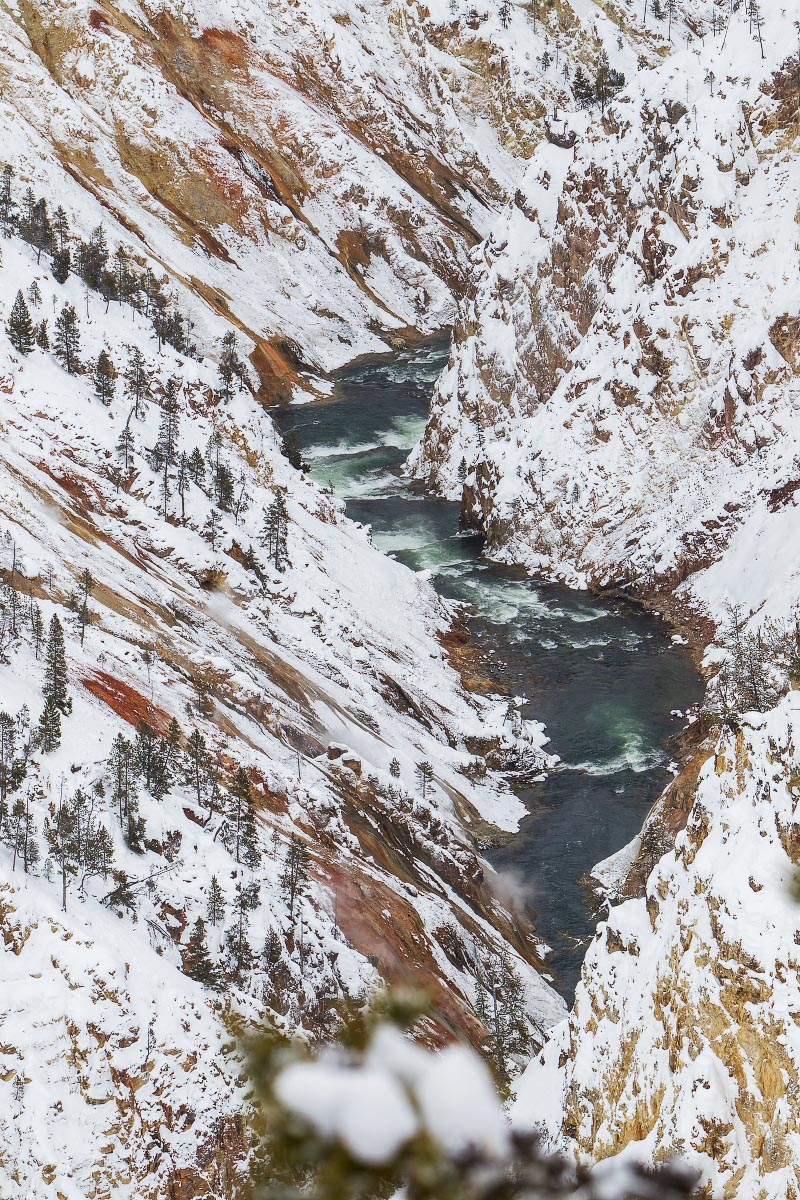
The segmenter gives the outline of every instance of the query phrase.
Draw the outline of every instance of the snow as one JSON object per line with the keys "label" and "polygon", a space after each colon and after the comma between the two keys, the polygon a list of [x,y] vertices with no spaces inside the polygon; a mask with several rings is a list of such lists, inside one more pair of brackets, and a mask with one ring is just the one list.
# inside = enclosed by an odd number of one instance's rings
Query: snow
{"label": "snow", "polygon": [[328,1052],[315,1061],[294,1063],[279,1073],[274,1090],[279,1102],[303,1119],[324,1139],[341,1142],[357,1160],[373,1166],[389,1163],[406,1143],[424,1129],[450,1155],[457,1156],[476,1150],[500,1157],[508,1147],[508,1126],[488,1070],[476,1053],[464,1046],[450,1046],[436,1053],[413,1044],[396,1029],[383,1025],[374,1034],[361,1065],[343,1062],[339,1052]]}
{"label": "snow", "polygon": [[408,1098],[395,1080],[377,1070],[366,1068],[337,1067],[323,1062],[310,1064],[300,1063],[288,1067],[278,1078],[275,1088],[277,1098],[292,1111],[304,1118],[325,1138],[341,1140],[355,1158],[370,1165],[379,1165],[391,1160],[403,1145],[418,1131],[419,1123]]}

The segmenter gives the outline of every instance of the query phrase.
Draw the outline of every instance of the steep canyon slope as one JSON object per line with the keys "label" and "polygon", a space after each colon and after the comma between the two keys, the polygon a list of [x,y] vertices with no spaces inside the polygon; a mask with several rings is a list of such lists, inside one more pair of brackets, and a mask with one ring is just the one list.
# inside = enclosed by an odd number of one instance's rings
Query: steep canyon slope
{"label": "steep canyon slope", "polygon": [[[380,3],[4,3],[0,3],[1,242],[0,289],[0,874],[0,1193],[12,1197],[232,1196],[247,1165],[246,1097],[235,1031],[263,1018],[316,1039],[332,1032],[336,1002],[362,998],[384,981],[422,985],[434,998],[431,1042],[457,1034],[481,1045],[487,1034],[475,1011],[481,973],[510,969],[522,987],[527,1035],[537,1045],[564,1007],[544,979],[538,945],[495,896],[478,848],[489,830],[512,829],[522,812],[499,768],[541,756],[542,731],[534,722],[512,739],[500,703],[466,693],[451,663],[453,613],[423,579],[379,554],[337,503],[288,462],[262,403],[328,392],[330,368],[451,320],[472,245],[487,232],[538,137],[553,90],[534,64],[540,36],[439,4]],[[64,629],[67,697],[53,683],[59,659],[56,619]]]}
{"label": "steep canyon slope", "polygon": [[[773,1198],[798,1195],[796,1041],[800,915],[791,890],[797,853],[796,716],[798,570],[797,437],[800,426],[800,277],[798,273],[800,74],[796,17],[790,6],[683,3],[646,18],[657,60],[641,61],[621,94],[600,108],[571,115],[533,155],[525,181],[484,244],[472,253],[473,280],[457,321],[454,348],[412,468],[440,491],[462,500],[464,524],[482,529],[495,556],[571,582],[624,590],[667,612],[694,638],[711,679],[706,735],[647,823],[643,837],[599,874],[625,902],[611,909],[587,956],[573,1012],[523,1078],[515,1118],[583,1158],[684,1154],[703,1165],[707,1195]],[[643,21],[639,7],[614,10],[621,32],[600,28],[612,65],[624,42],[624,23]]]}

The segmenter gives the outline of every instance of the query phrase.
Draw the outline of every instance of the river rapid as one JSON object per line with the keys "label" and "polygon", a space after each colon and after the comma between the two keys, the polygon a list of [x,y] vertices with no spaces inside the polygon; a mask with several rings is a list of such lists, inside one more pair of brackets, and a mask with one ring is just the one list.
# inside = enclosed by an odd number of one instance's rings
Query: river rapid
{"label": "river rapid", "polygon": [[519,571],[494,565],[482,558],[480,538],[458,536],[458,505],[427,495],[402,475],[402,465],[424,429],[434,382],[447,361],[448,343],[439,342],[343,369],[333,400],[272,411],[280,430],[296,435],[315,479],[346,501],[349,516],[371,527],[375,545],[416,571],[428,570],[440,594],[471,605],[470,632],[489,662],[488,673],[513,694],[526,697],[525,716],[543,721],[560,764],[546,779],[519,790],[529,812],[518,834],[487,856],[498,870],[514,873],[538,932],[553,948],[549,963],[557,988],[571,1002],[587,943],[598,919],[596,899],[579,880],[598,862],[618,850],[637,834],[648,810],[669,779],[668,740],[683,727],[682,713],[702,697],[702,683],[686,650],[672,641],[661,621],[622,601],[600,598],[527,577]]}

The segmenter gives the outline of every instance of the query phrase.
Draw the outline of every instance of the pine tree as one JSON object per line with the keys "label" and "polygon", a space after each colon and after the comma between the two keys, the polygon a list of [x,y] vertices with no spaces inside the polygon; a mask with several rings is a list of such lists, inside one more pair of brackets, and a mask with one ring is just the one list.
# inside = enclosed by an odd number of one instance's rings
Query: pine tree
{"label": "pine tree", "polygon": [[203,491],[205,484],[206,468],[203,456],[198,447],[194,447],[190,455],[188,464],[190,477],[193,483]]}
{"label": "pine tree", "polygon": [[176,476],[176,491],[179,497],[181,504],[181,522],[185,524],[186,514],[186,496],[189,491],[190,478],[189,459],[185,451],[182,451],[179,458]]}
{"label": "pine tree", "polygon": [[420,786],[422,800],[425,801],[427,797],[428,791],[434,779],[434,770],[430,763],[426,761],[421,761],[417,766],[415,772],[417,780]]}
{"label": "pine tree", "polygon": [[133,399],[134,413],[138,420],[140,416],[140,407],[149,393],[150,387],[150,372],[143,354],[137,346],[131,350],[124,374],[127,394]]}
{"label": "pine tree", "polygon": [[625,78],[623,74],[610,66],[606,51],[602,49],[599,55],[594,88],[595,96],[600,105],[602,113],[604,112],[606,104],[618,93],[625,84]]}
{"label": "pine tree", "polygon": [[94,580],[89,570],[84,568],[79,578],[79,588],[76,598],[76,609],[78,616],[78,623],[80,631],[81,647],[84,643],[86,626],[92,621],[88,602],[94,586]]}
{"label": "pine tree", "polygon": [[248,383],[246,368],[238,353],[238,348],[235,335],[231,330],[225,334],[223,341],[223,348],[219,363],[219,372],[223,397],[226,402],[232,398],[234,380],[238,381],[240,392]]}
{"label": "pine tree", "polygon": [[585,74],[580,63],[576,69],[576,71],[573,82],[573,92],[575,100],[579,107],[584,108],[591,106],[594,100],[594,89]]}
{"label": "pine tree", "polygon": [[37,264],[40,263],[42,251],[51,252],[55,246],[55,241],[52,227],[47,210],[47,204],[45,198],[40,198],[34,205],[28,239],[37,252]]}
{"label": "pine tree", "polygon": [[80,334],[76,310],[72,305],[65,304],[56,320],[54,350],[55,354],[69,374],[78,374],[81,370],[79,355],[80,351]]}
{"label": "pine tree", "polygon": [[68,246],[57,250],[53,255],[52,260],[52,273],[55,280],[58,284],[63,285],[69,277],[71,266],[71,253]]}
{"label": "pine tree", "polygon": [[207,897],[207,918],[211,925],[215,926],[224,920],[225,910],[225,900],[223,891],[219,884],[216,876],[212,876],[208,890]]}
{"label": "pine tree", "polygon": [[501,0],[499,5],[498,14],[503,28],[505,29],[509,26],[511,18],[511,7],[510,0]]}
{"label": "pine tree", "polygon": [[33,350],[35,342],[35,333],[29,310],[21,290],[19,290],[12,306],[8,321],[6,325],[6,333],[14,349],[19,353],[26,356]]}
{"label": "pine tree", "polygon": [[293,918],[295,903],[305,894],[308,884],[308,875],[310,859],[306,847],[294,834],[290,840],[283,869],[278,880],[284,899],[288,906],[290,919]]}
{"label": "pine tree", "polygon": [[104,405],[109,406],[114,396],[116,385],[116,380],[118,373],[110,356],[104,348],[98,356],[92,375],[95,395]]}
{"label": "pine tree", "polygon": [[35,834],[35,826],[30,805],[30,794],[23,800],[20,796],[15,802],[7,820],[3,834],[3,839],[12,852],[12,870],[16,870],[17,861],[22,862],[23,872],[28,873],[36,864],[39,857],[39,849]]}
{"label": "pine tree", "polygon": [[134,752],[137,769],[143,780],[145,786],[154,798],[161,799],[168,793],[174,781],[172,760],[173,756],[167,741],[160,738],[155,730],[144,720],[140,720],[136,728],[136,737]]}
{"label": "pine tree", "polygon": [[44,753],[51,753],[58,749],[61,743],[61,712],[53,701],[47,699],[36,732],[36,741]]}
{"label": "pine tree", "polygon": [[96,226],[87,242],[80,242],[78,255],[79,271],[81,277],[89,288],[100,290],[109,255],[105,232],[102,226]]}
{"label": "pine tree", "polygon": [[513,1074],[514,1063],[529,1058],[533,1048],[530,1026],[526,1014],[525,987],[506,952],[478,966],[476,981],[476,1012],[486,1029],[488,1037],[488,1057],[494,1069],[501,1091],[507,1095]]}
{"label": "pine tree", "polygon": [[463,455],[458,468],[457,475],[458,481],[463,485],[466,480],[468,473],[468,469],[466,460]]}
{"label": "pine tree", "polygon": [[225,942],[228,960],[228,967],[235,979],[239,981],[245,973],[253,969],[255,961],[249,939],[249,923],[248,914],[257,907],[259,900],[257,882],[244,887],[240,882],[237,886],[233,907],[236,922],[225,932]]}
{"label": "pine tree", "polygon": [[401,772],[401,767],[399,761],[396,757],[393,757],[389,767],[390,774],[393,779],[399,779]]}
{"label": "pine tree", "polygon": [[62,887],[62,911],[67,912],[67,898],[69,881],[77,875],[80,857],[80,847],[78,821],[78,815],[74,803],[65,800],[62,795],[54,817],[45,819],[44,831],[49,857],[59,870]]}
{"label": "pine tree", "polygon": [[283,494],[279,491],[268,509],[264,511],[260,543],[267,551],[268,556],[278,571],[285,566],[288,560],[288,515]]}
{"label": "pine tree", "polygon": [[244,768],[239,766],[230,787],[227,808],[226,844],[238,863],[243,861],[252,868],[258,864],[259,859],[257,823],[250,780]]}
{"label": "pine tree", "polygon": [[194,729],[187,740],[183,755],[183,772],[184,782],[192,788],[198,807],[206,803],[213,778],[213,760],[204,737],[198,729]]}
{"label": "pine tree", "polygon": [[44,627],[44,623],[39,606],[32,602],[30,612],[31,637],[36,660],[38,661],[45,634]]}
{"label": "pine tree", "polygon": [[47,320],[43,319],[36,327],[36,345],[41,349],[45,351],[49,351],[51,347]]}
{"label": "pine tree", "polygon": [[54,213],[53,222],[53,230],[57,245],[57,249],[56,253],[63,253],[66,249],[69,236],[69,227],[67,215],[63,207],[59,205]]}
{"label": "pine tree", "polygon": [[182,966],[184,973],[194,980],[209,988],[215,989],[220,986],[220,977],[218,968],[211,958],[208,949],[206,938],[205,923],[202,917],[198,917],[193,926],[187,943],[182,953]]}
{"label": "pine tree", "polygon": [[126,475],[130,473],[132,469],[135,446],[135,440],[127,422],[121,433],[116,448],[122,460],[123,465],[123,469]]}
{"label": "pine tree", "polygon": [[129,813],[135,806],[137,796],[136,789],[138,770],[133,744],[119,733],[113,741],[107,767],[112,784],[112,802],[116,807],[119,820],[122,825]]}
{"label": "pine tree", "polygon": [[9,712],[3,711],[0,715],[0,832],[8,811],[8,799],[21,785],[27,773],[26,762],[17,755],[17,731],[16,722]]}
{"label": "pine tree", "polygon": [[42,300],[41,292],[37,281],[33,280],[28,290],[27,298],[30,304],[36,307],[41,306]]}
{"label": "pine tree", "polygon": [[216,550],[218,545],[222,530],[220,514],[217,509],[212,508],[201,532],[204,539],[208,541],[212,549]]}
{"label": "pine tree", "polygon": [[71,712],[72,702],[67,693],[67,670],[63,629],[58,617],[55,613],[50,622],[45,658],[45,672],[42,690],[45,700],[52,703],[59,712],[65,715]]}
{"label": "pine tree", "polygon": [[170,378],[167,383],[162,404],[157,450],[162,459],[171,467],[177,462],[180,420],[178,401],[179,385],[177,380]]}
{"label": "pine tree", "polygon": [[262,953],[262,958],[267,969],[272,969],[283,959],[283,946],[279,937],[274,928],[271,927],[265,941]]}
{"label": "pine tree", "polygon": [[9,164],[5,164],[0,175],[0,222],[6,237],[10,236],[14,225],[16,206],[13,196],[13,169]]}

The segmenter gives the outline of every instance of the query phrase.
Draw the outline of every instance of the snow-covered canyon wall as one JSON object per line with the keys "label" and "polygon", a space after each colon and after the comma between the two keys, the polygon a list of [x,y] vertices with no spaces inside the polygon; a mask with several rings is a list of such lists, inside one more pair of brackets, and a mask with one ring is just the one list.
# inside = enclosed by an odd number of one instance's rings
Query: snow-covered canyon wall
{"label": "snow-covered canyon wall", "polygon": [[[632,23],[642,56],[617,98],[566,117],[533,155],[525,181],[483,245],[472,252],[472,288],[460,309],[449,366],[440,381],[429,427],[411,465],[421,477],[462,504],[463,524],[484,530],[493,555],[578,585],[609,586],[642,598],[672,615],[705,651],[711,686],[706,734],[652,815],[639,842],[600,873],[626,901],[611,909],[588,953],[573,1012],[523,1078],[514,1118],[580,1158],[685,1156],[704,1167],[704,1195],[776,1198],[798,1194],[796,1042],[798,907],[792,885],[797,857],[796,672],[772,647],[774,634],[793,660],[798,587],[797,439],[800,426],[800,279],[798,272],[800,69],[796,13],[782,4],[666,6],[642,28],[642,6],[613,9],[613,24],[598,16],[598,32],[611,63],[622,67]],[[743,646],[751,669],[751,688],[741,675]]]}
{"label": "snow-covered canyon wall", "polygon": [[497,898],[478,847],[490,831],[513,829],[523,809],[487,758],[540,753],[543,735],[533,721],[517,745],[503,722],[504,706],[467,693],[451,663],[453,614],[427,583],[378,553],[337,503],[290,465],[260,400],[299,398],[330,387],[324,373],[359,353],[384,349],[411,328],[425,334],[451,319],[470,247],[490,226],[539,135],[551,89],[533,62],[540,34],[505,31],[494,13],[473,23],[446,4],[288,2],[280,5],[0,3],[0,166],[10,168],[0,187],[0,985],[0,1192],[5,1196],[232,1197],[247,1166],[246,1098],[235,1033],[262,1018],[317,1040],[332,1034],[337,1003],[361,1000],[384,982],[422,986],[433,997],[432,1044],[455,1034],[483,1043],[477,992],[485,972],[512,971],[533,1044],[563,1014],[534,939]]}

